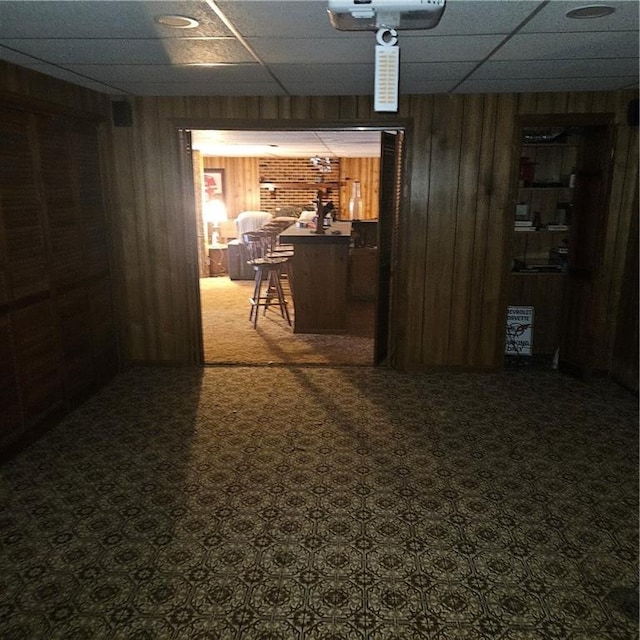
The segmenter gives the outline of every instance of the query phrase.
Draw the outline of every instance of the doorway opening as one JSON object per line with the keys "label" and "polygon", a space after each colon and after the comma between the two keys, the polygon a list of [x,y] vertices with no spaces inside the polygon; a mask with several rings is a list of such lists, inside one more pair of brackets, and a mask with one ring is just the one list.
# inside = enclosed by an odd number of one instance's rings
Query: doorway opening
{"label": "doorway opening", "polygon": [[[400,192],[386,180],[381,180],[382,128],[359,127],[355,129],[249,130],[200,129],[191,131],[192,160],[194,176],[203,354],[205,364],[292,364],[371,365],[382,362],[387,354],[390,270],[385,267],[390,251],[384,252],[384,286],[380,297],[380,229],[385,229],[384,235],[392,232],[390,203],[394,199],[382,191]],[[335,228],[343,221],[350,221],[353,231],[348,253],[346,315],[344,331],[333,333],[298,333],[295,326],[295,299],[290,301],[293,326],[289,326],[274,304],[267,314],[260,313],[256,329],[249,320],[250,303],[254,284],[254,269],[247,264],[237,223],[238,215],[248,211],[264,211],[274,219],[287,218],[292,226],[316,213],[318,193],[324,207],[330,205]],[[360,207],[354,215],[350,208],[357,190],[360,197]],[[391,247],[391,238],[383,238],[383,245]],[[384,349],[377,346],[381,339],[385,341]],[[401,175],[394,170],[394,180]]]}

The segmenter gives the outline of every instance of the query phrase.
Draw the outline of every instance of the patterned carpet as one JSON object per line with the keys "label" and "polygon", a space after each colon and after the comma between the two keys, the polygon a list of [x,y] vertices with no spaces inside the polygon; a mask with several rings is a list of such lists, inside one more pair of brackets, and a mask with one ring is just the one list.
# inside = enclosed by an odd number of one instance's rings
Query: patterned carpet
{"label": "patterned carpet", "polygon": [[[349,301],[348,333],[344,335],[326,335],[294,334],[292,329],[277,311],[270,310],[266,315],[260,315],[256,330],[249,321],[249,299],[253,291],[253,281],[231,281],[227,276],[200,279],[204,352],[206,364],[269,364],[274,363],[297,364],[371,365],[373,361],[374,309],[373,303],[358,301]],[[289,310],[293,315],[293,304]]]}
{"label": "patterned carpet", "polygon": [[203,639],[386,640],[398,639],[629,640],[638,637],[638,421],[636,397],[603,379],[588,385],[550,371],[512,371],[497,375],[457,374],[408,375],[371,367],[218,367],[201,369],[139,368],[126,372],[19,456],[2,466],[0,533],[0,637],[4,640]]}

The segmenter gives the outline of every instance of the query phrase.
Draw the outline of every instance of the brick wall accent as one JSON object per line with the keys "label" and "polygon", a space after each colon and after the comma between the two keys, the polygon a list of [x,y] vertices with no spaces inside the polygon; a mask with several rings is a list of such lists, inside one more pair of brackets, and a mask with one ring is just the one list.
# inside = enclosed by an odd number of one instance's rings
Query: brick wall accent
{"label": "brick wall accent", "polygon": [[[321,173],[313,167],[308,158],[261,158],[259,162],[259,173],[261,182],[285,183],[295,183],[338,182],[340,178],[340,159],[332,159],[332,170],[327,173]],[[260,188],[260,209],[277,215],[282,208],[294,207],[302,209],[309,209],[316,196],[317,189],[310,187],[293,187],[279,188],[272,191],[266,188]],[[338,188],[334,188],[329,196],[336,208],[339,208],[340,193]]]}

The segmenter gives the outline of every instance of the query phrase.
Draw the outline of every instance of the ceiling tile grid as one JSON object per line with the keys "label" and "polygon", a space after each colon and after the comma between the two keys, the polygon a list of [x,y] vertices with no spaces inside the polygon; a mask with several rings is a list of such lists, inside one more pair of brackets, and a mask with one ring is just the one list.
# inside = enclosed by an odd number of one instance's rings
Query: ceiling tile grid
{"label": "ceiling tile grid", "polygon": [[[369,32],[341,32],[330,27],[326,0],[309,0],[85,1],[26,1],[2,0],[0,4],[0,58],[89,88],[115,95],[373,95],[375,35]],[[632,0],[448,0],[440,24],[428,31],[400,31],[400,92],[408,94],[525,91],[605,91],[638,86],[638,1]],[[616,9],[611,15],[593,20],[573,20],[566,17],[567,11],[597,2]],[[185,15],[199,23],[194,29],[175,29],[156,23],[157,16],[165,14]]]}

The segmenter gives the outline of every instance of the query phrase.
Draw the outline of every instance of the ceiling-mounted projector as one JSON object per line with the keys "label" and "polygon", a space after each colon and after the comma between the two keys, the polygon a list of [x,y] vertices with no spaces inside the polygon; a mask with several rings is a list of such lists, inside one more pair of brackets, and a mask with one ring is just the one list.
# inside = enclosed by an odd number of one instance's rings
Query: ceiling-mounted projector
{"label": "ceiling-mounted projector", "polygon": [[331,23],[334,28],[345,31],[377,30],[381,28],[400,30],[412,30],[431,29],[438,24],[445,8],[445,0],[328,0],[328,11]]}

